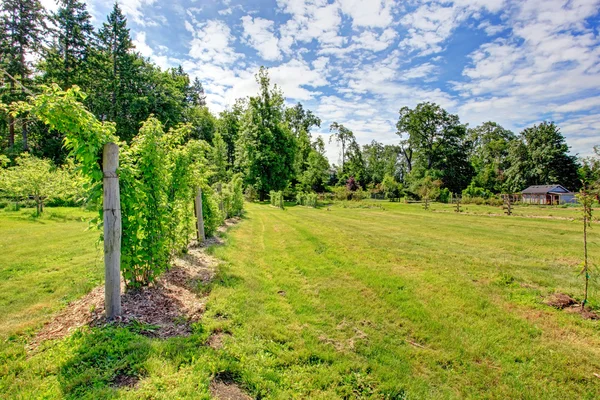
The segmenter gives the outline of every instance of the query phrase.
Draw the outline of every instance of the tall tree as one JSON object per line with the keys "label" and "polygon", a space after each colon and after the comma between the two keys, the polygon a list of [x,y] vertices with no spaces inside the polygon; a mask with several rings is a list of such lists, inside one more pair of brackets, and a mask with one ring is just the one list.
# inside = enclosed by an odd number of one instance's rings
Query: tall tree
{"label": "tall tree", "polygon": [[115,3],[113,8],[98,34],[100,53],[97,62],[98,71],[100,76],[94,89],[95,94],[94,99],[90,99],[90,106],[92,110],[100,119],[114,121],[117,125],[117,131],[122,139],[129,140],[136,134],[139,127],[139,122],[129,114],[134,111],[134,97],[140,91],[135,89],[140,80],[140,69],[144,62],[133,53],[134,49],[126,19],[119,5]]}
{"label": "tall tree", "polygon": [[[26,97],[25,87],[30,86],[32,70],[29,56],[41,50],[43,35],[45,28],[45,15],[44,10],[39,0],[3,0],[0,9],[0,26],[3,38],[1,51],[4,70],[13,77],[8,80],[10,88],[7,101],[22,100]],[[15,145],[15,129],[14,118],[9,116],[9,148]],[[26,119],[22,119],[23,150],[28,150],[28,131]],[[16,80],[21,84],[18,86]]]}
{"label": "tall tree", "polygon": [[336,123],[338,122],[333,122],[330,126],[330,132],[332,132],[329,141],[330,143],[334,140],[341,145],[341,160],[342,164],[341,167],[343,172],[346,158],[346,148],[351,142],[355,141],[355,137],[352,131],[348,129],[341,124]]}
{"label": "tall tree", "polygon": [[578,174],[578,166],[577,157],[568,154],[569,150],[564,137],[557,126],[552,122],[543,122],[538,125],[524,129],[519,135],[518,139],[509,146],[508,161],[510,166],[506,171],[506,186],[511,191],[519,191],[530,185],[537,185],[560,184],[571,190],[578,190],[581,184]]}
{"label": "tall tree", "polygon": [[418,104],[416,108],[403,107],[399,112],[399,120],[397,124],[397,134],[403,138],[402,149],[409,171],[413,173],[416,166],[418,170],[418,178],[423,177],[426,171],[436,170],[440,171],[443,185],[454,192],[460,192],[469,184],[472,174],[472,168],[468,160],[469,148],[469,143],[466,136],[466,126],[460,123],[458,116],[449,113],[437,104],[425,102]]}
{"label": "tall tree", "polygon": [[247,99],[237,99],[232,108],[222,111],[219,115],[216,130],[222,135],[223,139],[227,145],[228,162],[231,166],[235,164],[235,145],[238,138],[240,129],[242,124],[242,119],[245,113],[247,106]]}
{"label": "tall tree", "polygon": [[91,16],[86,8],[86,4],[78,0],[59,0],[59,8],[51,17],[56,26],[56,42],[50,48],[46,56],[46,62],[45,71],[49,78],[65,89],[74,84],[82,86],[83,80],[88,77],[84,70],[88,65],[87,61],[93,46],[94,36],[94,28],[91,22]]}
{"label": "tall tree", "polygon": [[510,142],[515,139],[515,135],[510,131],[505,129],[501,126],[494,122],[486,122],[475,128],[469,130],[469,138],[472,144],[471,162],[475,170],[475,175],[474,180],[475,186],[483,188],[492,192],[501,192],[505,178],[505,170],[509,167],[507,159]]}
{"label": "tall tree", "polygon": [[277,86],[271,87],[267,70],[262,66],[255,78],[261,90],[258,95],[250,98],[247,110],[245,114],[237,143],[236,164],[245,175],[246,183],[253,185],[259,193],[261,201],[265,199],[265,194],[272,190],[281,190],[285,188],[292,177],[295,149],[295,142],[293,136],[284,119],[284,98]]}
{"label": "tall tree", "polygon": [[311,128],[316,127],[320,127],[321,120],[309,110],[305,110],[300,102],[295,105],[285,110],[285,119],[296,140],[297,149],[295,157],[295,175],[299,178],[308,167],[308,158],[312,151],[311,142]]}
{"label": "tall tree", "polygon": [[203,86],[199,79],[196,77],[193,82],[193,83],[189,89],[188,97],[188,101],[191,105],[196,106],[206,106],[206,97]]}

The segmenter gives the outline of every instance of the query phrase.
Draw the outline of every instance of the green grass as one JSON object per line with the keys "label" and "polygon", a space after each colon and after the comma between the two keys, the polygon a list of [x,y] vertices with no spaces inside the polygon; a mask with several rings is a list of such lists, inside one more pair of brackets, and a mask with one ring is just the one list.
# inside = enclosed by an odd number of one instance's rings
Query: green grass
{"label": "green grass", "polygon": [[97,214],[77,209],[65,208],[48,208],[41,217],[35,218],[33,209],[24,209],[17,211],[0,210],[0,341],[13,334],[29,332],[37,328],[53,313],[69,302],[79,297],[101,282],[103,271],[101,248],[97,247],[99,231],[89,231],[87,221]]}
{"label": "green grass", "polygon": [[[600,397],[600,381],[593,373],[600,373],[600,323],[544,306],[543,297],[558,290],[580,299],[584,282],[578,275],[582,249],[581,222],[553,219],[456,214],[434,204],[434,212],[426,212],[418,205],[383,203],[351,203],[318,209],[290,207],[283,211],[267,205],[249,204],[246,218],[228,233],[228,245],[209,249],[222,262],[217,280],[201,292],[210,292],[205,316],[190,337],[162,341],[144,338],[131,329],[86,329],[65,340],[48,343],[28,354],[23,340],[12,339],[0,353],[0,392],[14,398],[209,398],[208,384],[215,375],[234,380],[253,396],[278,399],[301,398],[329,399],[334,398],[469,398],[592,399]],[[141,380],[135,389],[115,389],[113,383],[118,375],[138,376]],[[204,345],[212,331],[226,332],[223,349],[215,350]],[[589,240],[592,264],[598,261],[599,228],[594,224]],[[592,306],[599,307],[598,282],[592,282]]]}

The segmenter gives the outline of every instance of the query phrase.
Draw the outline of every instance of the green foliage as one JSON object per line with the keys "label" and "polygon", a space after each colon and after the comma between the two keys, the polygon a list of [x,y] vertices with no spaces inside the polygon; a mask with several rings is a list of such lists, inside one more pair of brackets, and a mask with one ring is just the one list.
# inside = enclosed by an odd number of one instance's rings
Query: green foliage
{"label": "green foliage", "polygon": [[5,197],[10,198],[16,202],[32,198],[36,204],[36,211],[37,215],[42,214],[44,203],[51,200],[59,198],[66,198],[73,193],[69,191],[71,183],[69,177],[65,171],[56,168],[50,161],[37,158],[25,153],[16,159],[16,165],[0,171],[0,197]]}
{"label": "green foliage", "polygon": [[318,203],[318,195],[315,193],[306,193],[300,192],[296,194],[296,201],[297,205],[305,206],[313,208],[316,208]]}
{"label": "green foliage", "polygon": [[297,178],[302,186],[303,190],[320,192],[325,189],[325,185],[328,179],[329,163],[325,155],[314,149],[309,152],[305,169],[303,173]]}
{"label": "green foliage", "polygon": [[471,198],[478,197],[486,199],[491,197],[492,193],[488,190],[480,187],[476,187],[475,185],[475,181],[472,181],[467,188],[462,191],[462,194],[463,198]]}
{"label": "green foliage", "polygon": [[416,180],[422,179],[428,171],[436,170],[441,172],[440,180],[443,185],[453,192],[460,192],[469,184],[474,170],[468,160],[469,148],[469,142],[466,136],[466,126],[461,124],[457,115],[450,114],[436,103],[419,103],[416,108],[403,107],[400,111],[399,120],[397,124],[398,134],[403,138],[402,145],[407,169],[410,174],[416,174]]}
{"label": "green foliage", "polygon": [[242,178],[240,174],[236,174],[229,183],[224,186],[221,194],[223,201],[223,205],[225,216],[225,218],[229,218],[241,215],[243,208],[244,198]]}
{"label": "green foliage", "polygon": [[510,143],[507,160],[510,166],[506,169],[506,189],[514,193],[524,189],[528,186],[534,185],[560,184],[571,190],[577,190],[581,185],[578,174],[578,166],[576,157],[569,155],[569,148],[558,127],[553,123],[544,122],[525,129],[519,134],[518,138]]}
{"label": "green foliage", "polygon": [[505,172],[509,165],[507,157],[509,148],[512,141],[515,140],[515,135],[510,131],[493,122],[486,122],[481,125],[468,131],[470,140],[472,144],[472,151],[470,159],[475,171],[475,175],[473,179],[475,186],[480,187],[488,191],[497,193],[502,191],[505,179]]}
{"label": "green foliage", "polygon": [[283,192],[281,191],[270,191],[269,195],[270,197],[270,201],[272,206],[277,207],[281,209],[284,209],[284,203]]}
{"label": "green foliage", "polygon": [[430,176],[426,176],[418,182],[418,186],[416,191],[419,196],[424,202],[424,208],[427,209],[429,208],[429,202],[433,200],[437,199],[440,193],[440,188],[442,183],[439,179],[434,179]]}
{"label": "green foliage", "polygon": [[255,189],[254,186],[250,185],[248,185],[245,190],[244,193],[245,200],[249,202],[253,202],[257,200],[258,194]]}
{"label": "green foliage", "polygon": [[383,192],[385,197],[391,201],[398,201],[404,194],[404,189],[403,185],[395,180],[394,176],[387,174],[381,183],[381,188]]}
{"label": "green foliage", "polygon": [[207,185],[202,187],[202,204],[205,234],[208,236],[212,236],[216,234],[218,227],[224,222],[224,217],[219,207],[219,195],[215,191]]}
{"label": "green foliage", "polygon": [[284,118],[284,98],[277,86],[271,87],[267,69],[261,68],[256,77],[257,82],[260,87],[260,92],[257,96],[249,98],[249,104],[243,119],[242,126],[236,145],[236,165],[244,175],[245,183],[254,185],[262,200],[265,194],[272,190],[282,190],[286,188],[293,174],[295,146],[295,140]]}
{"label": "green foliage", "polygon": [[[180,126],[165,133],[159,120],[152,117],[145,122],[130,146],[121,143],[119,174],[121,190],[122,227],[121,270],[128,287],[137,287],[148,284],[157,278],[169,265],[173,254],[184,249],[194,231],[193,200],[197,186],[203,187],[205,215],[205,230],[208,235],[213,234],[223,217],[219,211],[202,171],[207,171],[205,156],[210,148],[205,142],[192,140],[184,144],[184,138],[189,136],[191,127],[187,125]],[[93,200],[101,197],[101,183],[103,176],[99,163],[104,143],[115,142],[114,125],[101,123],[78,101],[82,96],[77,87],[64,92],[54,86],[46,89],[42,94],[34,97],[31,104],[21,103],[17,109],[27,110],[54,129],[64,132],[66,146],[78,162],[78,171],[90,179],[87,186]]]}

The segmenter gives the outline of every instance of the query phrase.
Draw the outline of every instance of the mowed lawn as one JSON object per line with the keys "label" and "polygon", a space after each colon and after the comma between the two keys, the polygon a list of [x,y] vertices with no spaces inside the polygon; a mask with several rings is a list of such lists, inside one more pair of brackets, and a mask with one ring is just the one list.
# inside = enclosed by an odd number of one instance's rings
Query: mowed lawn
{"label": "mowed lawn", "polygon": [[[31,353],[14,344],[0,356],[0,393],[15,398],[209,398],[209,382],[215,377],[234,381],[253,397],[281,399],[298,398],[325,399],[345,398],[404,399],[476,398],[579,399],[600,399],[600,323],[543,305],[544,296],[560,291],[581,299],[584,282],[579,274],[582,251],[581,221],[475,215],[425,211],[418,205],[367,202],[342,204],[316,209],[292,206],[283,211],[263,204],[247,204],[246,218],[227,233],[227,246],[211,247],[210,252],[223,261],[216,281],[198,292],[209,292],[206,315],[190,337],[165,340],[148,339],[127,328],[87,329],[68,339],[44,345]],[[599,261],[600,225],[594,224],[589,237],[591,263]],[[123,373],[141,378],[134,389],[116,388],[111,382],[115,375]],[[223,347],[216,350],[205,345],[213,332],[224,332]],[[590,291],[593,307],[600,306],[597,280]],[[91,245],[81,250],[93,258],[97,251]],[[40,285],[44,276],[35,277]]]}
{"label": "mowed lawn", "polygon": [[88,230],[88,222],[96,213],[70,208],[48,208],[41,218],[33,218],[33,209],[23,209],[17,212],[4,210],[0,210],[0,341],[16,333],[30,333],[41,325],[53,313],[71,301],[88,292],[95,286],[102,282],[103,270],[102,248],[97,245],[99,232]]}

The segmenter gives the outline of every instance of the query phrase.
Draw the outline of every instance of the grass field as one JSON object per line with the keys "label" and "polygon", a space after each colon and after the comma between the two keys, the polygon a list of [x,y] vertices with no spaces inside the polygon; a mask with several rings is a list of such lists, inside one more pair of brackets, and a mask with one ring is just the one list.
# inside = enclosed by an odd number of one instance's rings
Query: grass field
{"label": "grass field", "polygon": [[[162,341],[141,336],[131,329],[85,329],[65,340],[47,343],[32,352],[25,349],[27,336],[11,335],[0,353],[0,397],[19,398],[209,398],[208,386],[214,375],[236,381],[247,393],[260,398],[387,398],[391,399],[458,398],[599,399],[600,393],[600,341],[600,323],[543,305],[543,297],[560,291],[581,299],[583,283],[579,273],[582,250],[581,222],[557,219],[457,214],[434,204],[434,212],[423,211],[419,205],[383,203],[339,204],[318,210],[292,206],[283,211],[266,205],[249,204],[246,218],[228,233],[228,245],[209,249],[222,261],[217,279],[204,291],[210,291],[206,314],[191,336]],[[6,274],[6,265],[16,265],[15,256],[4,254],[5,247],[27,255],[36,251],[65,262],[63,279],[80,279],[90,284],[98,279],[97,252],[93,236],[60,234],[83,224],[68,220],[47,220],[45,237],[53,248],[23,250],[32,243],[39,221],[0,213],[1,274]],[[20,318],[19,326],[35,327],[67,298],[82,292],[86,284],[53,298],[37,292],[46,280],[42,266],[21,272],[27,288],[14,304],[0,303],[3,330],[14,331],[13,319]],[[26,309],[30,297],[50,305],[26,324],[26,313],[13,313],[12,309]],[[115,389],[111,383],[116,373],[141,377],[136,389]],[[589,238],[591,262],[598,263],[599,226],[594,225]],[[221,350],[205,346],[210,335],[217,330],[227,333]],[[592,306],[600,306],[597,280],[591,290]],[[74,275],[84,264],[88,266],[86,276]],[[29,232],[6,235],[5,221],[13,232]],[[477,206],[478,214],[486,214],[484,206]]]}
{"label": "grass field", "polygon": [[50,208],[41,218],[34,218],[32,209],[23,209],[17,213],[0,209],[0,340],[12,334],[32,332],[51,314],[69,302],[86,293],[92,288],[102,282],[103,266],[101,247],[97,247],[98,231],[89,231],[87,222],[95,213],[69,208]]}

